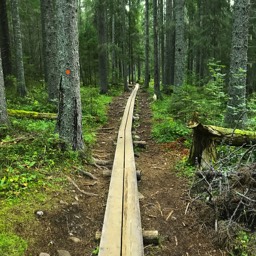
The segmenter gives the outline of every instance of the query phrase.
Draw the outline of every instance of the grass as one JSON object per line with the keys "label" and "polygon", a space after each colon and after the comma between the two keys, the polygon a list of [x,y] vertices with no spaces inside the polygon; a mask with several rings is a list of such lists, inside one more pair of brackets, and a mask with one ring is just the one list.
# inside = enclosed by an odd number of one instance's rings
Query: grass
{"label": "grass", "polygon": [[[65,193],[66,178],[65,175],[75,172],[73,167],[80,167],[84,165],[86,161],[90,160],[90,149],[96,139],[95,135],[98,128],[107,121],[107,109],[113,95],[119,94],[121,90],[115,89],[110,90],[109,95],[100,95],[97,88],[91,87],[82,87],[81,94],[83,118],[83,135],[86,145],[86,150],[82,157],[80,153],[69,150],[63,152],[60,146],[62,143],[55,132],[55,121],[49,120],[36,120],[10,117],[11,124],[9,128],[4,127],[0,127],[0,157],[1,161],[0,168],[0,255],[17,256],[23,256],[26,248],[35,242],[33,232],[37,232],[38,224],[34,211],[42,208],[46,211],[52,209],[56,195]],[[7,89],[7,102],[8,108],[44,112],[48,112],[57,113],[56,105],[47,101],[47,94],[44,85],[40,84],[34,84],[29,86],[29,95],[22,99],[14,96],[12,88]]]}

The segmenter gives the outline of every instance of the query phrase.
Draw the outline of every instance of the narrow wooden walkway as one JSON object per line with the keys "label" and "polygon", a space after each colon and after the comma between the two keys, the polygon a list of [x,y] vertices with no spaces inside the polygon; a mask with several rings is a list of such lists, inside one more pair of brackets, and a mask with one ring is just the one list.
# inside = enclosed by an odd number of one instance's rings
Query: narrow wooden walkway
{"label": "narrow wooden walkway", "polygon": [[133,145],[132,136],[131,132],[132,128],[133,115],[135,100],[139,86],[137,83],[128,100],[121,123],[119,130],[115,155],[112,170],[112,174],[110,183],[106,209],[105,212],[104,221],[100,243],[99,256],[140,256],[144,255],[140,212],[139,203],[137,181]]}

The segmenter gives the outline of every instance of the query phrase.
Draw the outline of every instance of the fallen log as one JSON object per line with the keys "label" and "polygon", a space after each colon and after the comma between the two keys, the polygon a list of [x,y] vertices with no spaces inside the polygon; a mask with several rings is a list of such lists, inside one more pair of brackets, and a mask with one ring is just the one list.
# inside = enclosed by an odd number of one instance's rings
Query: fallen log
{"label": "fallen log", "polygon": [[243,146],[241,147],[250,146],[256,143],[256,133],[254,132],[244,130],[225,128],[216,126],[208,125],[204,125],[200,123],[195,123],[189,126],[189,128],[193,129],[193,140],[190,152],[189,158],[189,162],[193,165],[198,164],[202,169],[209,168],[212,164],[212,163],[216,161],[217,157],[216,145],[220,144],[224,144],[232,146]]}
{"label": "fallen log", "polygon": [[7,111],[9,116],[12,116],[20,118],[24,118],[39,119],[46,119],[55,120],[57,118],[57,114],[53,113],[44,113],[32,111],[19,110],[9,109]]}

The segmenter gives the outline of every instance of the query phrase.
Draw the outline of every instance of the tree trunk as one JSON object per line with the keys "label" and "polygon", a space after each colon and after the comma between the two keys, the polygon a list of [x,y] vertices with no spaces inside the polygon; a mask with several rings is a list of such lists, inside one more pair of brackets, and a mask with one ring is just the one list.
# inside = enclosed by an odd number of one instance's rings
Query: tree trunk
{"label": "tree trunk", "polygon": [[122,26],[121,24],[122,30],[122,59],[123,57],[122,64],[123,79],[124,87],[124,91],[129,91],[127,79],[128,77],[128,68],[127,61],[128,63],[127,48],[127,44],[126,39],[127,41],[126,30],[127,30],[126,23],[126,1],[124,0],[121,1],[122,7],[121,5],[122,10],[122,14],[123,18],[122,19]]}
{"label": "tree trunk", "polygon": [[185,78],[185,63],[186,47],[186,43],[184,35],[185,31],[185,22],[184,17],[185,1],[183,0],[176,0],[175,3],[175,65],[174,84],[175,86],[179,86],[183,85]]}
{"label": "tree trunk", "polygon": [[2,67],[1,50],[0,53],[0,125],[7,125],[8,123],[8,119],[6,103],[5,92],[4,84],[4,80]]}
{"label": "tree trunk", "polygon": [[2,66],[3,70],[4,78],[6,78],[6,76],[11,75],[12,71],[11,55],[10,44],[9,29],[7,11],[6,0],[0,0],[0,18],[1,16],[0,23],[0,45],[2,57]]}
{"label": "tree trunk", "polygon": [[107,32],[106,25],[107,27],[106,10],[107,12],[106,0],[99,0],[97,3],[97,19],[98,37],[99,43],[98,47],[99,61],[99,71],[100,89],[100,93],[105,94],[108,92],[108,77],[107,79],[108,73],[108,62],[107,41]]}
{"label": "tree trunk", "polygon": [[154,37],[154,93],[156,94],[157,98],[157,99],[161,99],[160,85],[160,81],[159,62],[159,46],[158,42],[159,38],[158,19],[158,7],[157,0],[153,0],[153,19],[154,25],[153,23]]}
{"label": "tree trunk", "polygon": [[15,58],[16,70],[17,86],[17,90],[18,94],[22,97],[26,96],[27,92],[25,81],[24,71],[23,58],[22,42],[20,21],[19,10],[18,0],[11,0],[12,8],[12,14],[13,28],[13,32],[15,47]]}
{"label": "tree trunk", "polygon": [[175,62],[174,58],[175,46],[174,48],[175,42],[175,32],[173,14],[173,0],[167,0],[166,3],[166,39],[165,54],[166,58],[165,63],[165,75],[164,90],[167,94],[171,91],[170,86],[174,84],[174,62]]}
{"label": "tree trunk", "polygon": [[80,93],[79,61],[78,44],[78,27],[77,25],[78,19],[77,15],[78,11],[77,0],[57,0],[58,20],[58,41],[60,44],[60,51],[59,51],[61,62],[60,68],[59,97],[59,108],[58,113],[57,128],[60,138],[64,140],[69,145],[71,145],[73,150],[82,150],[84,146],[82,135],[82,117]]}
{"label": "tree trunk", "polygon": [[150,45],[149,44],[149,0],[145,0],[145,79],[144,84],[145,88],[148,88],[149,86],[150,77],[149,60]]}
{"label": "tree trunk", "polygon": [[230,72],[229,89],[228,93],[229,97],[227,105],[227,109],[225,117],[225,124],[229,127],[240,128],[244,127],[247,119],[246,108],[246,86],[247,68],[247,64],[248,56],[247,58],[248,44],[248,36],[249,16],[249,12],[250,0],[236,0],[234,6],[234,17],[232,39],[231,61],[230,68]]}
{"label": "tree trunk", "polygon": [[165,38],[164,14],[164,1],[162,0],[159,1],[160,17],[160,46],[161,64],[161,84],[165,84],[165,42],[164,38]]}
{"label": "tree trunk", "polygon": [[42,28],[43,50],[43,59],[45,79],[46,84],[48,88],[48,97],[50,101],[58,98],[58,88],[59,74],[58,69],[59,71],[58,48],[57,38],[56,23],[56,4],[55,0],[41,0],[41,12]]}

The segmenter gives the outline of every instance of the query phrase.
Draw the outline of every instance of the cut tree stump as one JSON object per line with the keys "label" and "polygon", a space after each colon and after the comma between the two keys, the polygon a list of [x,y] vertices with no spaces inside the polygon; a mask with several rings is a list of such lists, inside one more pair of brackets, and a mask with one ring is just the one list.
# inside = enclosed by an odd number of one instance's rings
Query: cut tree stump
{"label": "cut tree stump", "polygon": [[190,152],[189,158],[189,162],[193,165],[198,164],[201,169],[209,169],[213,162],[215,162],[217,158],[216,145],[220,144],[224,144],[232,146],[245,146],[243,147],[250,146],[256,143],[256,133],[250,131],[227,128],[209,125],[204,125],[200,123],[195,123],[189,126],[189,128],[193,129],[193,140]]}

